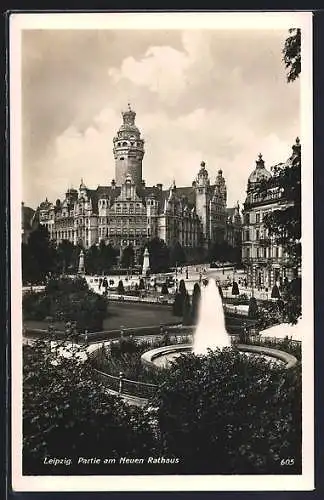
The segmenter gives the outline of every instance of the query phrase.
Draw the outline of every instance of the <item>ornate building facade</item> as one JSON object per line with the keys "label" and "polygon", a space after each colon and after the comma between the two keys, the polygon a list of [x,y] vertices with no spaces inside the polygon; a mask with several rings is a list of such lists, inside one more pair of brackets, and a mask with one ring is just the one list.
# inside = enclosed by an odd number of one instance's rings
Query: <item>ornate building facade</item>
{"label": "ornate building facade", "polygon": [[159,236],[168,246],[178,241],[187,252],[203,248],[207,249],[211,243],[228,239],[233,243],[240,239],[241,231],[241,218],[237,206],[229,217],[227,206],[227,195],[226,182],[220,169],[213,184],[211,183],[205,162],[201,162],[197,175],[191,186],[177,187],[174,180],[168,189],[163,189],[162,183],[148,187],[142,177],[142,163],[144,155],[144,141],[135,123],[136,114],[129,106],[127,111],[122,113],[123,122],[113,140],[113,152],[115,160],[115,179],[107,186],[99,186],[95,189],[89,189],[82,180],[78,189],[68,189],[63,200],[57,200],[55,204],[51,203],[46,199],[37,209],[40,223],[46,226],[52,239],[58,243],[67,240],[88,248],[102,240],[121,249],[130,244],[138,251],[146,240]]}
{"label": "ornate building facade", "polygon": [[[260,153],[255,168],[249,177],[247,187],[247,193],[243,211],[242,242],[242,261],[246,268],[248,285],[254,287],[268,289],[285,278],[292,279],[288,258],[281,245],[276,244],[273,237],[270,237],[264,222],[265,215],[272,211],[285,208],[287,207],[287,202],[282,196],[281,191],[277,188],[268,189],[266,195],[261,195],[258,190],[261,181],[270,179],[272,175],[270,171],[266,169],[264,161]],[[292,148],[292,154],[288,159],[286,164],[291,164],[298,155],[300,159],[301,149],[299,138],[297,138],[296,142]]]}

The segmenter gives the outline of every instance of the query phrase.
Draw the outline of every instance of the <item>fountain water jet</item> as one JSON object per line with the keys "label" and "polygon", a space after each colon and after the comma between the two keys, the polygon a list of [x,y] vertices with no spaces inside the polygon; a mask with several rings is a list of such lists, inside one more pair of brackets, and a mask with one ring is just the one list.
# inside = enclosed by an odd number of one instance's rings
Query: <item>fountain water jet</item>
{"label": "fountain water jet", "polygon": [[[179,356],[192,351],[196,355],[208,355],[208,349],[213,350],[231,347],[231,339],[225,327],[225,317],[220,292],[214,280],[210,279],[206,287],[202,288],[198,316],[198,324],[196,330],[193,335],[193,345],[189,344],[178,344],[170,345],[153,349],[142,354],[141,361],[145,367],[162,368],[166,367]],[[297,363],[297,359],[292,355],[280,350],[256,345],[249,345],[235,344],[235,349],[249,356],[262,356],[276,362],[283,363],[287,369],[293,366]]]}
{"label": "fountain water jet", "polygon": [[194,355],[204,355],[208,353],[208,349],[220,349],[231,346],[231,341],[225,326],[225,318],[223,308],[222,299],[215,281],[211,279],[201,292],[201,297],[198,314],[198,324],[194,335],[193,348]]}

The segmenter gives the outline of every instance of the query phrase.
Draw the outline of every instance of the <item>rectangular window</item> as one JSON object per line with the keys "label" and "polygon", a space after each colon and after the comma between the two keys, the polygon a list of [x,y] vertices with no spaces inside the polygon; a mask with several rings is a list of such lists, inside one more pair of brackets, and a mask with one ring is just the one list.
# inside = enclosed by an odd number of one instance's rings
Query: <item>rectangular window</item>
{"label": "rectangular window", "polygon": [[260,238],[260,233],[259,229],[256,229],[256,240],[258,241]]}
{"label": "rectangular window", "polygon": [[260,213],[256,213],[256,223],[260,223]]}

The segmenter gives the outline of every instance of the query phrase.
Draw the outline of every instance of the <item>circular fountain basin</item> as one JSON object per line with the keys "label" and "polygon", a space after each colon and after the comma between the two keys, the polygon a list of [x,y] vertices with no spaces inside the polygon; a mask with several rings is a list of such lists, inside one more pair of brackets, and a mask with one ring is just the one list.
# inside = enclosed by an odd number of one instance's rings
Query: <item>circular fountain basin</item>
{"label": "circular fountain basin", "polygon": [[[186,344],[184,345],[172,345],[156,348],[145,352],[141,357],[142,365],[153,368],[166,368],[181,355],[192,351],[192,345]],[[241,352],[249,356],[259,356],[274,363],[283,365],[288,369],[294,366],[297,362],[297,358],[292,355],[280,350],[261,346],[239,344],[234,347]]]}

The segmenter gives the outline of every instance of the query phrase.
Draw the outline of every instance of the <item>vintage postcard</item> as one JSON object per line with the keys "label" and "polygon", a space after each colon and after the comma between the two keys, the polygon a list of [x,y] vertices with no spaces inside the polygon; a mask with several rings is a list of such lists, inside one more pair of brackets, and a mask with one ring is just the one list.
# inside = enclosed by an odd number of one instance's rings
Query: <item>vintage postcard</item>
{"label": "vintage postcard", "polygon": [[11,15],[9,36],[11,241],[12,483],[14,491],[171,491],[312,490],[314,486],[313,335],[312,112],[312,16],[311,12],[207,13],[16,13]]}

